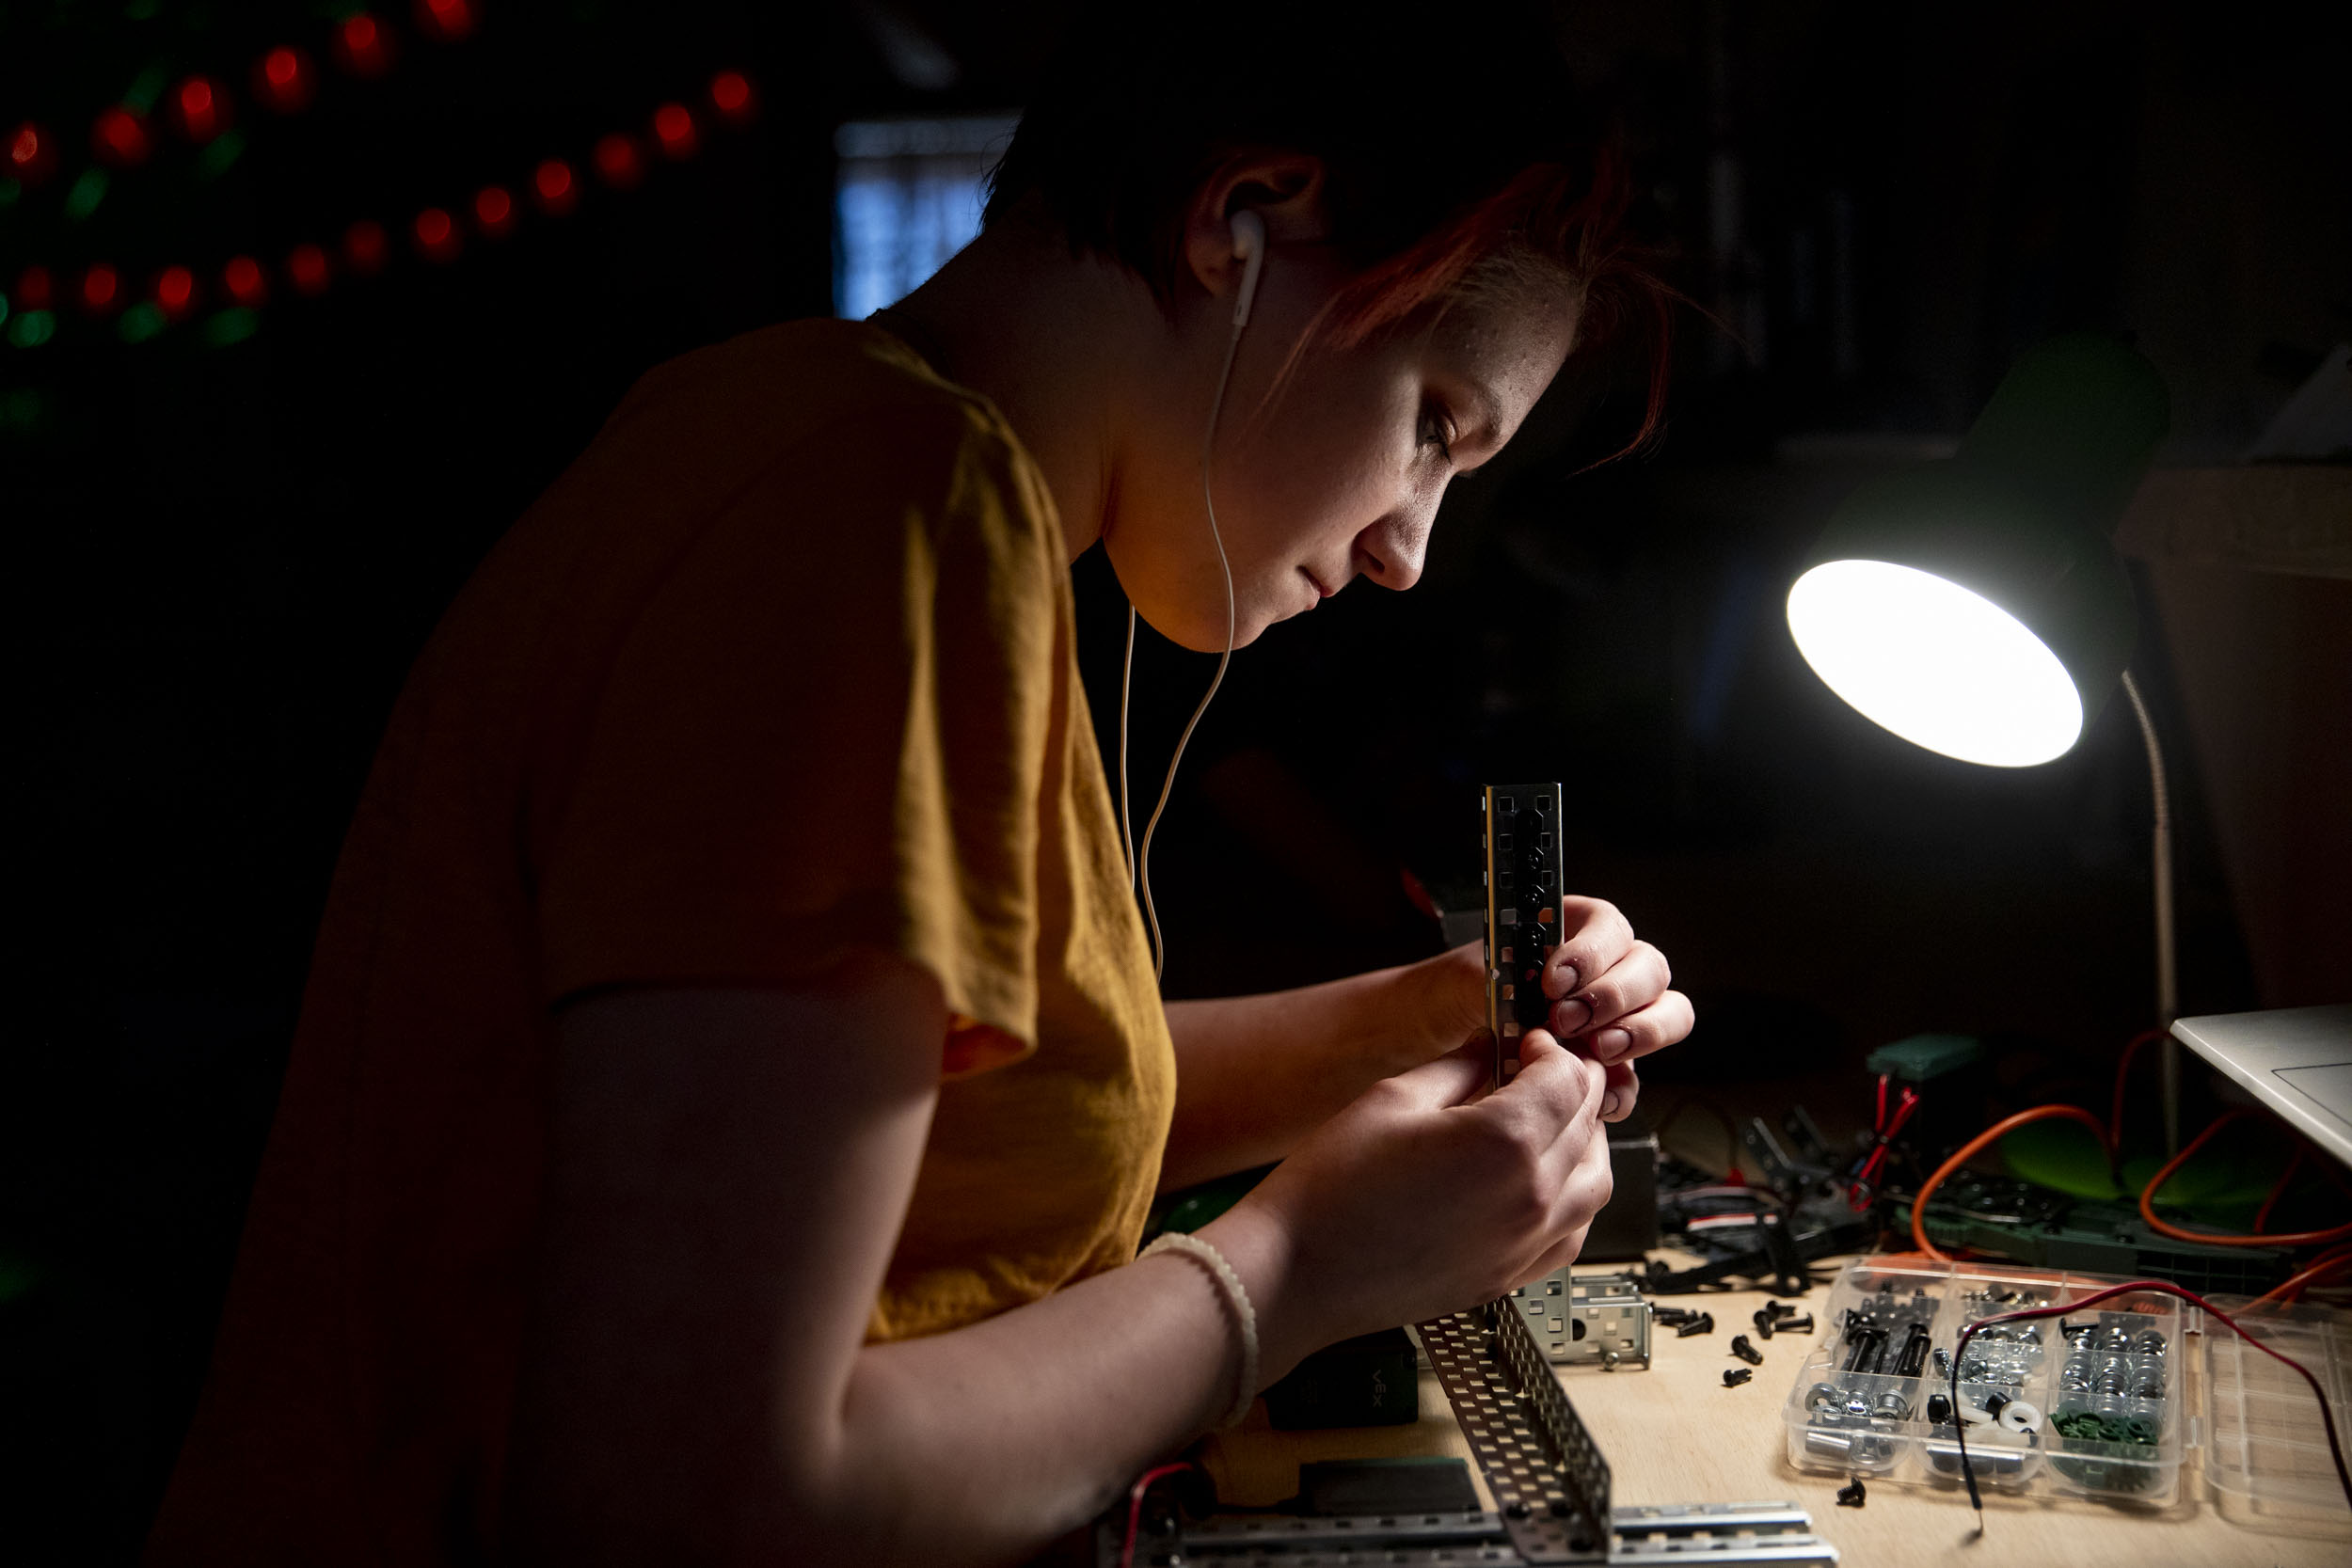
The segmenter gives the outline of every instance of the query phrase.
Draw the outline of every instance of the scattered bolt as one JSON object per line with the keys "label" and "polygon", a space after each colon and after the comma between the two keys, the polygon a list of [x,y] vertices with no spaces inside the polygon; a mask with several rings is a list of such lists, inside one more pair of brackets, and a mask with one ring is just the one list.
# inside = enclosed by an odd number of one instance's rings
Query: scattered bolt
{"label": "scattered bolt", "polygon": [[1758,1332],[1762,1338],[1768,1340],[1772,1338],[1774,1331],[1775,1319],[1768,1310],[1759,1309],[1753,1314],[1753,1320]]}
{"label": "scattered bolt", "polygon": [[1836,1495],[1836,1505],[1840,1507],[1863,1508],[1867,1503],[1867,1492],[1863,1482],[1859,1478],[1855,1478],[1846,1486],[1839,1489]]}
{"label": "scattered bolt", "polygon": [[1686,1338],[1713,1332],[1715,1324],[1710,1313],[1702,1312],[1683,1323],[1677,1330],[1677,1338]]}
{"label": "scattered bolt", "polygon": [[1810,1333],[1814,1332],[1814,1321],[1811,1314],[1796,1314],[1792,1313],[1779,1320],[1776,1331]]}
{"label": "scattered bolt", "polygon": [[1676,1326],[1690,1321],[1697,1315],[1693,1310],[1664,1306],[1653,1306],[1651,1309],[1652,1317],[1657,1323],[1667,1326]]}
{"label": "scattered bolt", "polygon": [[1753,1370],[1745,1367],[1725,1369],[1724,1375],[1724,1386],[1727,1387],[1737,1387],[1749,1382],[1754,1376]]}
{"label": "scattered bolt", "polygon": [[1753,1366],[1762,1365],[1763,1356],[1744,1334],[1732,1338],[1730,1347],[1731,1353]]}

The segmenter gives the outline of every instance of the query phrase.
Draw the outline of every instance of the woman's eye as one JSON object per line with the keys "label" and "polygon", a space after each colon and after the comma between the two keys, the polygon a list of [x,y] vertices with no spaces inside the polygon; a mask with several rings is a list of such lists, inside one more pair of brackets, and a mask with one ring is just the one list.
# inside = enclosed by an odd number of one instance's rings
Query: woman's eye
{"label": "woman's eye", "polygon": [[1451,461],[1452,424],[1442,408],[1435,403],[1428,403],[1423,405],[1420,422],[1419,437],[1422,446],[1435,446],[1447,460]]}

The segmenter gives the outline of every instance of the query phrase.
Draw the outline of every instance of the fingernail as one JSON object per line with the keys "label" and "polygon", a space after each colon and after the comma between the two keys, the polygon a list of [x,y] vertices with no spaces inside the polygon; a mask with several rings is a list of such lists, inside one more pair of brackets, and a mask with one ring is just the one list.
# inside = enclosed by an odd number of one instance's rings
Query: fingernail
{"label": "fingernail", "polygon": [[1617,1114],[1621,1098],[1620,1091],[1613,1088],[1605,1091],[1602,1104],[1601,1115],[1603,1120],[1613,1118]]}
{"label": "fingernail", "polygon": [[1581,977],[1577,967],[1571,963],[1555,960],[1547,973],[1544,982],[1547,992],[1554,997],[1565,997],[1581,987]]}
{"label": "fingernail", "polygon": [[1592,1010],[1589,1003],[1581,997],[1560,1003],[1554,1006],[1552,1025],[1554,1033],[1564,1037],[1574,1034],[1591,1021]]}
{"label": "fingernail", "polygon": [[1597,1032],[1592,1037],[1592,1048],[1596,1056],[1604,1061],[1613,1061],[1629,1051],[1632,1042],[1629,1032],[1622,1028],[1613,1027]]}

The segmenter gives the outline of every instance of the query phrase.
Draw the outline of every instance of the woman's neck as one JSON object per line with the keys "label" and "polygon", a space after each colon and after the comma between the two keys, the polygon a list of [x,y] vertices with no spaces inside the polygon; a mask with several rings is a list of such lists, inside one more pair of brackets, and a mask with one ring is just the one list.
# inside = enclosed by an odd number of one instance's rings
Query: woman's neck
{"label": "woman's neck", "polygon": [[1057,232],[1018,214],[978,237],[930,280],[891,309],[947,377],[989,397],[1003,413],[1043,474],[1073,561],[1097,541],[1115,512],[1131,409],[1123,389],[1166,351],[1164,322],[1145,285],[1126,270],[1089,256],[1073,259]]}

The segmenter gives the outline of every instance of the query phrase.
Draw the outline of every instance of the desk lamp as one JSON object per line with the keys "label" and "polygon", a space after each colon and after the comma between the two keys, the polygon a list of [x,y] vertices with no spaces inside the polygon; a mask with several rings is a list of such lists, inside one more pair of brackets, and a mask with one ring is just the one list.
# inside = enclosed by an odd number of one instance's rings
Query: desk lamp
{"label": "desk lamp", "polygon": [[[2168,428],[2168,396],[2152,365],[2117,339],[2074,333],[2028,350],[2000,385],[1951,461],[1917,467],[1859,488],[1833,515],[1792,584],[1786,610],[1793,640],[1808,664],[1836,694],[1878,724],[1928,750],[1979,765],[2017,768],[2045,763],[2070,751],[2119,685],[2133,709],[2145,745],[2153,784],[2158,1029],[2177,1013],[2169,803],[2161,749],[2146,705],[2126,667],[2137,637],[2132,589],[2108,538]],[[2169,1036],[2163,1046],[2162,1088],[2168,1151],[2178,1149],[2179,1054]]]}

